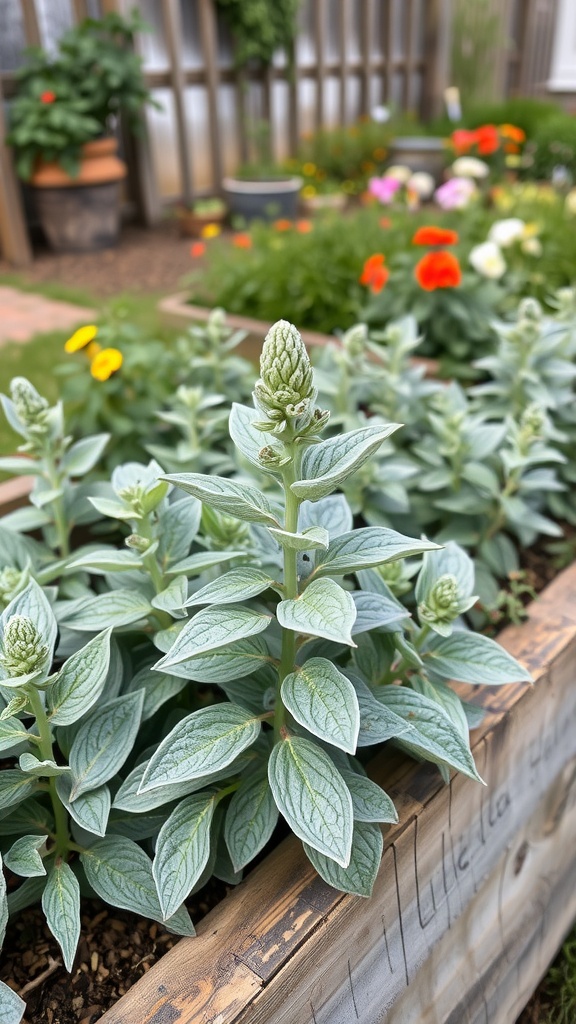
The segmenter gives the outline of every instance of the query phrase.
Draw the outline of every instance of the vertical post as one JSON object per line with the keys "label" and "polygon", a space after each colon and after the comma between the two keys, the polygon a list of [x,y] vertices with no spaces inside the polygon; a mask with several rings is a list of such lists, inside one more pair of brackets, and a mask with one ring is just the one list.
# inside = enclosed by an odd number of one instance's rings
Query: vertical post
{"label": "vertical post", "polygon": [[26,227],[22,202],[14,170],[11,153],[5,142],[6,131],[1,78],[0,79],[0,245],[6,260],[17,266],[26,266],[32,262],[32,253]]}
{"label": "vertical post", "polygon": [[384,21],[384,30],[383,51],[385,55],[385,67],[384,96],[386,104],[390,105],[393,95],[393,56],[394,34],[394,19],[393,0],[385,0]]}
{"label": "vertical post", "polygon": [[339,85],[340,107],[340,120],[342,125],[345,125],[347,120],[347,98],[348,76],[347,54],[348,52],[347,42],[350,30],[350,7],[349,0],[340,0],[339,9],[340,17],[339,32],[340,54]]}
{"label": "vertical post", "polygon": [[177,134],[182,184],[182,193],[185,203],[191,204],[193,197],[192,175],[188,149],[188,135],[186,123],[184,98],[185,82],[181,54],[182,25],[180,13],[179,0],[162,0],[162,7],[170,65],[170,73],[174,95]]}
{"label": "vertical post", "polygon": [[425,13],[425,34],[424,51],[426,55],[426,63],[424,75],[423,104],[423,117],[429,119],[442,111],[444,90],[449,83],[451,35],[452,0],[426,0]]}
{"label": "vertical post", "polygon": [[211,155],[213,177],[217,189],[220,190],[223,173],[223,167],[218,110],[218,90],[219,82],[216,17],[212,0],[200,0],[199,8],[202,49],[205,62]]}
{"label": "vertical post", "polygon": [[245,69],[241,68],[236,73],[235,94],[237,122],[240,158],[242,163],[248,162],[249,157],[249,150],[247,132],[246,99],[249,86]]}
{"label": "vertical post", "polygon": [[27,46],[33,46],[37,47],[41,46],[41,38],[35,0],[21,0],[21,5],[25,35]]}
{"label": "vertical post", "polygon": [[74,20],[76,24],[80,23],[88,17],[88,12],[87,7],[86,0],[73,0],[73,4]]}
{"label": "vertical post", "polygon": [[373,24],[373,0],[363,0],[361,8],[361,44],[362,60],[361,83],[361,114],[366,116],[369,115],[371,106],[371,96],[372,46],[371,31]]}
{"label": "vertical post", "polygon": [[404,67],[403,100],[405,110],[410,112],[410,104],[412,92],[412,63],[413,41],[413,0],[404,0],[406,7],[406,29],[405,44]]}
{"label": "vertical post", "polygon": [[296,41],[293,41],[288,55],[288,101],[289,105],[288,114],[288,125],[290,145],[290,151],[292,155],[296,153],[299,143],[299,113],[298,102],[299,96],[298,73],[298,51]]}
{"label": "vertical post", "polygon": [[326,38],[326,0],[315,0],[314,7],[314,27],[316,62],[316,103],[315,122],[317,130],[322,129],[324,122],[324,95]]}

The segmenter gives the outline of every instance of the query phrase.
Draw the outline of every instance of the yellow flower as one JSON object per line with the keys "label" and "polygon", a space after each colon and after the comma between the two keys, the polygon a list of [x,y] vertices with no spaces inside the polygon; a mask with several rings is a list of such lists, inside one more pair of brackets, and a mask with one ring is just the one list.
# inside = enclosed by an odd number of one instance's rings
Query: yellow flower
{"label": "yellow flower", "polygon": [[67,353],[74,353],[80,350],[90,343],[97,336],[98,328],[94,325],[87,325],[78,329],[66,342],[64,348]]}
{"label": "yellow flower", "polygon": [[535,222],[529,222],[524,224],[524,229],[522,235],[522,239],[527,239],[536,237],[540,232],[540,225]]}
{"label": "yellow flower", "polygon": [[314,197],[316,194],[316,188],[312,185],[307,185],[302,188],[301,193],[302,197],[306,199]]}
{"label": "yellow flower", "polygon": [[221,232],[221,226],[216,223],[209,223],[204,226],[201,231],[201,236],[206,239],[210,239],[218,236]]}
{"label": "yellow flower", "polygon": [[90,370],[92,375],[96,380],[105,381],[109,379],[111,375],[121,367],[123,360],[122,352],[115,348],[106,348],[98,352],[92,362]]}
{"label": "yellow flower", "polygon": [[302,172],[304,175],[309,177],[314,175],[316,172],[316,165],[311,162],[305,162],[302,167]]}
{"label": "yellow flower", "polygon": [[89,343],[85,350],[85,354],[91,362],[102,349],[102,345],[94,341]]}

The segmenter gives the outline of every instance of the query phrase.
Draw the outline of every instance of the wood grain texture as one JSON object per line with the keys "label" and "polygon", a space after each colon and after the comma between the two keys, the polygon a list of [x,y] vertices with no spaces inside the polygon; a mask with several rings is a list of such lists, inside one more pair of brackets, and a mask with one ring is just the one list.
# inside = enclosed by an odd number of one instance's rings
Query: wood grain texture
{"label": "wood grain texture", "polygon": [[401,824],[386,831],[383,861],[371,901],[339,894],[318,880],[295,839],[287,840],[198,926],[199,938],[182,941],[102,1018],[103,1024],[303,1024],[399,1024],[417,1020],[421,1024],[510,1024],[533,988],[535,975],[544,971],[576,910],[572,858],[576,826],[576,614],[568,609],[576,589],[576,565],[559,576],[531,611],[530,622],[502,633],[504,646],[532,667],[535,687],[461,688],[486,709],[486,719],[473,736],[473,750],[486,788],[458,775],[445,787],[434,769],[385,750],[374,762],[372,774],[398,801]]}

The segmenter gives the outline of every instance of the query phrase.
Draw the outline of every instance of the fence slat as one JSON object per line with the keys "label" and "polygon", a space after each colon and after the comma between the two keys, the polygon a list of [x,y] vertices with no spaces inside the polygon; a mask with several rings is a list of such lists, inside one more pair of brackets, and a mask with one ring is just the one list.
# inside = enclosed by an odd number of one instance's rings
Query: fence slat
{"label": "fence slat", "polygon": [[31,248],[26,227],[23,207],[12,160],[12,153],[4,141],[6,128],[5,123],[2,84],[0,79],[0,248],[7,261],[17,266],[26,266],[32,262]]}
{"label": "fence slat", "polygon": [[80,23],[88,17],[88,13],[86,0],[72,0],[73,11],[74,15],[74,21],[76,24]]}
{"label": "fence slat", "polygon": [[217,29],[214,6],[211,0],[200,0],[199,10],[202,47],[206,68],[206,80],[209,122],[210,143],[213,175],[219,189],[223,174],[223,168],[221,144],[221,135],[219,126],[218,95],[219,77],[217,43]]}
{"label": "fence slat", "polygon": [[325,65],[326,49],[326,0],[315,0],[314,7],[314,37],[316,60],[316,89],[315,122],[316,127],[319,131],[324,126],[324,86],[326,75]]}
{"label": "fence slat", "polygon": [[360,12],[361,18],[360,32],[361,37],[362,66],[360,71],[361,77],[361,115],[369,116],[371,104],[371,76],[373,69],[372,44],[371,33],[374,20],[374,5],[373,0],[363,0]]}
{"label": "fence slat", "polygon": [[411,107],[412,83],[412,64],[413,42],[413,0],[404,0],[405,6],[406,28],[404,44],[405,46],[405,61],[403,91],[403,103],[406,110],[410,111]]}
{"label": "fence slat", "polygon": [[348,76],[348,41],[350,30],[350,7],[349,0],[340,0],[339,11],[339,34],[340,56],[339,81],[339,96],[340,118],[341,123],[345,125],[347,118],[347,98]]}
{"label": "fence slat", "polygon": [[191,204],[193,199],[192,172],[188,149],[189,139],[189,130],[186,122],[184,101],[185,77],[183,71],[181,54],[182,27],[179,0],[163,0],[162,7],[166,36],[167,45],[170,61],[170,75],[174,96],[175,113],[183,199],[186,204]]}
{"label": "fence slat", "polygon": [[27,46],[42,46],[38,16],[36,8],[35,0],[21,0],[21,7],[22,11],[24,28]]}
{"label": "fence slat", "polygon": [[390,105],[393,97],[393,71],[394,15],[393,0],[385,0],[384,21],[384,31],[383,50],[385,58],[384,97],[386,104]]}

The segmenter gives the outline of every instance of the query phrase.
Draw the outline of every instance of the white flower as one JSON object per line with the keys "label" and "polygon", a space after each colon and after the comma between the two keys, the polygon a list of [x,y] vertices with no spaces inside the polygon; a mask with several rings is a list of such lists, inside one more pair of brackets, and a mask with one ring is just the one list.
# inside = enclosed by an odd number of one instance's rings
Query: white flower
{"label": "white flower", "polygon": [[502,277],[507,268],[505,260],[499,247],[494,241],[486,241],[473,247],[469,255],[469,261],[472,266],[481,276],[492,279],[498,279]]}
{"label": "white flower", "polygon": [[521,244],[521,248],[523,253],[537,257],[539,257],[542,253],[542,245],[540,241],[537,237],[531,236],[524,239]]}
{"label": "white flower", "polygon": [[456,159],[451,166],[451,170],[455,176],[468,178],[479,179],[487,177],[489,173],[489,166],[483,161],[475,157],[469,156],[463,156]]}
{"label": "white flower", "polygon": [[379,123],[384,123],[389,120],[391,115],[390,110],[387,106],[383,105],[377,105],[372,109],[371,114],[373,120]]}
{"label": "white flower", "polygon": [[386,177],[395,179],[403,184],[406,184],[410,178],[412,173],[410,168],[404,165],[394,165],[386,169],[385,173]]}
{"label": "white flower", "polygon": [[424,171],[412,173],[407,183],[408,189],[416,192],[419,198],[426,199],[432,195],[435,187],[435,181],[432,175]]}
{"label": "white flower", "polygon": [[517,241],[521,240],[523,236],[525,228],[525,222],[518,218],[507,218],[493,223],[488,235],[488,240],[503,248],[507,248]]}

